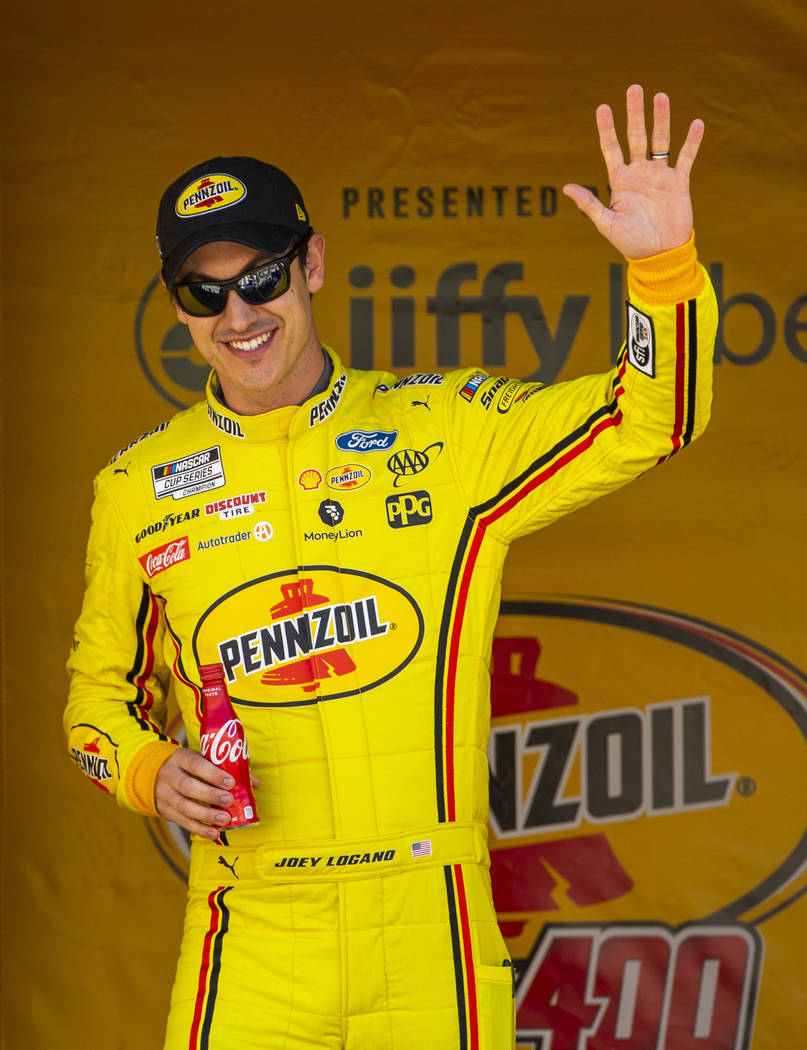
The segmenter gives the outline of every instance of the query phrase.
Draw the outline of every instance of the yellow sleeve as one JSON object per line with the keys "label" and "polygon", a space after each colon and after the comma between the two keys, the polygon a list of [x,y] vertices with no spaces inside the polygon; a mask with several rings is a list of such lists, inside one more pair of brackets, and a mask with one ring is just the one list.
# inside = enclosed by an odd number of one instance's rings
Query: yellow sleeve
{"label": "yellow sleeve", "polygon": [[467,370],[454,374],[446,390],[444,405],[455,465],[474,515],[483,517],[487,529],[504,542],[536,529],[622,485],[681,450],[703,432],[710,415],[713,349],[717,326],[717,308],[713,289],[691,242],[656,257],[629,262],[629,299],[626,305],[626,339],[613,370],[544,387]]}
{"label": "yellow sleeve", "polygon": [[103,474],[96,483],[85,569],[86,590],[67,665],[70,681],[69,696],[63,718],[69,753],[81,771],[99,787],[115,796],[122,806],[143,813],[154,814],[153,783],[158,768],[176,744],[165,731],[169,672],[161,654],[165,625],[160,604],[137,567],[137,559]]}

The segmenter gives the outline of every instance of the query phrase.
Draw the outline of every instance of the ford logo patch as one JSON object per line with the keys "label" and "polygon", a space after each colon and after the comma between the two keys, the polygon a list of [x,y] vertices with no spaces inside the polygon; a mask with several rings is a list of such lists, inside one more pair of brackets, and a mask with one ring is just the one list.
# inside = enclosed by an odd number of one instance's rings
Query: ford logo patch
{"label": "ford logo patch", "polygon": [[394,444],[398,436],[398,430],[389,432],[383,431],[371,431],[356,430],[340,434],[336,439],[335,444],[340,450],[361,453],[389,450]]}

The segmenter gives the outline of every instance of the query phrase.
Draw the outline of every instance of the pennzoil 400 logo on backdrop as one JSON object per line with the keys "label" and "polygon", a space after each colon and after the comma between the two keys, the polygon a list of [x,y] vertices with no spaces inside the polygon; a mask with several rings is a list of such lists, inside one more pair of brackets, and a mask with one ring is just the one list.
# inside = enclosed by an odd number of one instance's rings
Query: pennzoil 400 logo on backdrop
{"label": "pennzoil 400 logo on backdrop", "polygon": [[403,670],[421,646],[424,630],[423,616],[414,599],[399,585],[362,571],[326,566],[311,566],[264,576],[241,585],[217,600],[200,618],[192,641],[197,662],[221,661],[233,703],[254,706],[277,706],[307,704],[349,696],[379,686]]}
{"label": "pennzoil 400 logo on backdrop", "polygon": [[533,1050],[749,1050],[764,952],[764,924],[807,892],[805,809],[786,802],[807,793],[807,676],[767,649],[727,629],[682,614],[606,600],[559,598],[502,603],[492,660],[491,805],[491,879],[500,924],[516,965],[518,1047]]}

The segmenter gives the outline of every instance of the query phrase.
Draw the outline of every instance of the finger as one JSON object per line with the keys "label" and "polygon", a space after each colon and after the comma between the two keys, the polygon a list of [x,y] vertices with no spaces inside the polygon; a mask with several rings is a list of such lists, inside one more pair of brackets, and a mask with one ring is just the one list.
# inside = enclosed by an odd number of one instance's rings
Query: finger
{"label": "finger", "polygon": [[645,123],[643,90],[641,86],[635,84],[628,87],[626,95],[627,121],[627,135],[630,160],[634,161],[646,159],[647,149],[647,139]]}
{"label": "finger", "polygon": [[610,177],[613,171],[624,164],[623,153],[616,134],[612,110],[607,104],[601,104],[596,111],[596,120],[599,136],[600,148]]}
{"label": "finger", "polygon": [[200,753],[186,748],[182,748],[177,750],[165,764],[180,768],[200,781],[222,788],[227,789],[235,785],[231,775],[203,757]]}
{"label": "finger", "polygon": [[651,159],[654,154],[665,153],[669,154],[670,144],[670,103],[669,96],[664,93],[657,93],[653,99],[653,127],[651,145]]}
{"label": "finger", "polygon": [[201,803],[211,807],[220,807],[227,808],[233,804],[233,797],[231,793],[217,786],[209,784],[185,773],[177,773],[168,783],[168,788],[180,796],[196,803]]}
{"label": "finger", "polygon": [[610,214],[608,210],[590,190],[578,184],[567,184],[562,187],[562,192],[573,201],[584,214],[588,216],[598,229]]}
{"label": "finger", "polygon": [[679,153],[675,166],[676,170],[688,176],[691,171],[693,164],[704,136],[705,128],[704,121],[697,117],[691,124],[685,141]]}
{"label": "finger", "polygon": [[160,814],[164,819],[169,820],[191,833],[210,839],[216,839],[230,821],[230,815],[221,811],[213,811],[208,808],[195,805],[178,797],[176,804],[165,803],[157,807]]}

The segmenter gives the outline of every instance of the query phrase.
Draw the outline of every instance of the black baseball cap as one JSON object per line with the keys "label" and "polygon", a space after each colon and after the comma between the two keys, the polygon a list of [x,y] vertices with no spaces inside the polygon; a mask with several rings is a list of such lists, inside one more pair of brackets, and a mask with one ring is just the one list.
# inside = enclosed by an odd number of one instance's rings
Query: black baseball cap
{"label": "black baseball cap", "polygon": [[157,242],[162,262],[162,274],[167,286],[171,288],[187,256],[201,245],[215,241],[231,241],[274,254],[283,254],[296,241],[306,236],[311,229],[301,193],[289,176],[277,167],[250,157],[216,157],[197,165],[184,173],[169,186],[160,200],[157,224]]}

